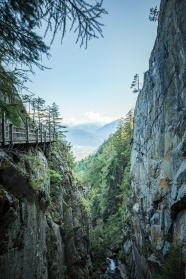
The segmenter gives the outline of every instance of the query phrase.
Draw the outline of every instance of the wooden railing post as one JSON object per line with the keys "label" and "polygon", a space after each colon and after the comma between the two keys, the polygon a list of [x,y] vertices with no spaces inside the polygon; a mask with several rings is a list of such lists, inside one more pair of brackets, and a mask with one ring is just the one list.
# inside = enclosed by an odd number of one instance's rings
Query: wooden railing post
{"label": "wooden railing post", "polygon": [[40,139],[42,144],[43,141],[43,134],[42,136],[43,131],[43,127],[42,123],[40,123],[40,127],[41,139]]}
{"label": "wooden railing post", "polygon": [[27,116],[26,121],[26,142],[29,143],[29,119]]}
{"label": "wooden railing post", "polygon": [[6,131],[5,118],[5,114],[3,111],[2,116],[2,141],[3,145],[6,145]]}
{"label": "wooden railing post", "polygon": [[46,144],[46,137],[47,133],[45,129],[44,134],[44,141]]}
{"label": "wooden railing post", "polygon": [[13,123],[9,124],[10,134],[10,142],[13,146],[13,124],[11,124]]}
{"label": "wooden railing post", "polygon": [[[36,144],[50,142],[55,141],[57,138],[57,133],[55,133],[49,126],[49,130],[45,130],[42,123],[36,128],[38,129],[32,129],[30,125],[30,121],[29,116],[26,120],[26,124],[19,129],[11,123],[6,124],[5,113],[2,113],[2,130],[1,141],[3,146],[7,145],[8,144],[12,144],[12,145],[20,143],[24,144],[25,143],[34,143],[34,140]],[[35,130],[35,140],[34,137],[34,130]],[[26,126],[26,130],[25,132],[25,128]],[[25,140],[25,136],[26,134],[26,138]]]}
{"label": "wooden railing post", "polygon": [[49,140],[51,143],[51,128],[49,126]]}
{"label": "wooden railing post", "polygon": [[39,130],[37,128],[36,133],[36,143],[40,142],[39,141]]}

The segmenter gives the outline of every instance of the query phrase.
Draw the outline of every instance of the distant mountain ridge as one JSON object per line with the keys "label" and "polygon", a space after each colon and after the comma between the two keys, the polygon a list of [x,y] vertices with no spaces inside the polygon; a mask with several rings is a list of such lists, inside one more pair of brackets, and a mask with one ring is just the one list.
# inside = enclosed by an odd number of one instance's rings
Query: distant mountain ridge
{"label": "distant mountain ridge", "polygon": [[99,146],[102,142],[102,140],[95,136],[95,134],[84,130],[79,128],[72,128],[74,129],[69,129],[67,133],[66,134],[67,141],[68,141],[74,146]]}
{"label": "distant mountain ridge", "polygon": [[109,136],[111,134],[116,132],[118,125],[120,120],[116,120],[111,122],[107,124],[106,124],[97,130],[97,132],[101,139],[102,138],[104,140],[106,140]]}
{"label": "distant mountain ridge", "polygon": [[72,127],[68,126],[67,129],[66,138],[72,145],[87,146],[94,146],[98,147],[103,141],[107,139],[110,134],[115,132],[116,131],[118,126],[119,120],[116,120],[112,122],[104,125],[102,125],[99,123],[90,123],[77,125]]}
{"label": "distant mountain ridge", "polygon": [[[96,150],[109,136],[111,134],[116,132],[118,126],[119,120],[116,120],[104,125],[103,125],[99,123],[91,123],[81,124],[74,126],[69,126],[67,127],[66,140],[71,143],[72,147],[72,149],[77,160],[82,158],[89,154],[90,154],[90,150]],[[87,155],[85,150],[87,150]]]}

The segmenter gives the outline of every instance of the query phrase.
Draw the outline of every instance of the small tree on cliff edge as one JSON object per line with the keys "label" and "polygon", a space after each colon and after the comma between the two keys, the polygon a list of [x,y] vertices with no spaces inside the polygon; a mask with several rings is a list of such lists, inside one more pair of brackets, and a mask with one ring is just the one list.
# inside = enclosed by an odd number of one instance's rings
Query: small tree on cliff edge
{"label": "small tree on cliff edge", "polygon": [[[50,31],[52,31],[52,43],[58,31],[61,31],[61,40],[64,38],[67,27],[67,23],[70,24],[70,30],[74,30],[77,35],[77,41],[81,45],[85,44],[86,48],[89,40],[93,38],[97,38],[102,35],[102,25],[99,21],[102,15],[107,13],[102,6],[102,0],[101,0],[94,5],[89,4],[84,0],[29,0],[25,1],[19,0],[2,0],[0,3],[0,68],[0,92],[6,96],[14,96],[20,92],[28,78],[26,70],[33,72],[33,66],[36,66],[43,70],[46,68],[41,64],[41,59],[43,54],[49,56],[49,48],[40,36],[36,34],[35,30],[42,27],[43,21],[46,25],[45,35]],[[3,112],[6,106],[1,101],[0,103],[0,107]],[[10,102],[9,104],[13,110],[15,105]],[[21,114],[21,108],[16,110]],[[7,75],[9,79],[7,82]]]}
{"label": "small tree on cliff edge", "polygon": [[137,93],[141,91],[141,84],[139,80],[139,76],[137,73],[135,76],[134,74],[134,79],[133,80],[130,88],[131,88],[134,90],[131,92],[136,93]]}
{"label": "small tree on cliff edge", "polygon": [[158,20],[159,12],[157,8],[157,5],[155,8],[151,8],[150,11],[149,19],[150,21],[154,21],[154,22]]}

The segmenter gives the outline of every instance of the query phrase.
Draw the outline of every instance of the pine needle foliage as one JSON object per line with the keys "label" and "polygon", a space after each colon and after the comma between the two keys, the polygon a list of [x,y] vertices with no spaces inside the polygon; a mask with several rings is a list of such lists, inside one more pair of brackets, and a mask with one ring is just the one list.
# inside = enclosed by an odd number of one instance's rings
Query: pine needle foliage
{"label": "pine needle foliage", "polygon": [[109,136],[109,137],[98,150],[95,154],[90,156],[86,159],[81,161],[76,168],[77,174],[80,173],[81,183],[88,188],[88,196],[90,203],[91,224],[92,223],[90,238],[91,236],[92,250],[94,256],[93,260],[95,265],[95,270],[101,262],[105,260],[108,251],[113,249],[111,248],[116,246],[119,250],[122,245],[122,237],[121,239],[123,220],[126,208],[127,199],[131,190],[130,183],[130,144],[132,136],[133,126],[133,113],[131,110],[125,119],[121,119],[116,133]]}
{"label": "pine needle foliage", "polygon": [[154,276],[153,279],[180,279],[185,278],[184,273],[184,268],[182,265],[182,246],[184,246],[180,243],[175,243],[170,246],[170,247],[164,263],[161,267],[160,273]]}
{"label": "pine needle foliage", "polygon": [[[47,68],[41,63],[43,54],[50,58],[49,51],[50,47],[46,45],[43,38],[37,34],[36,30],[40,30],[41,26],[45,28],[44,36],[51,31],[52,36],[51,43],[52,44],[57,33],[61,31],[61,40],[63,40],[67,29],[73,30],[77,35],[76,43],[77,42],[87,47],[88,41],[93,38],[97,38],[102,35],[102,28],[103,24],[100,21],[102,15],[107,13],[102,6],[102,0],[98,1],[94,4],[90,4],[84,0],[12,0],[2,0],[0,3],[0,66],[6,74],[0,74],[0,91],[3,96],[0,102],[0,108],[11,120],[14,119],[10,117],[11,113],[7,113],[10,106],[10,102],[7,109],[5,102],[10,95],[12,100],[24,89],[27,89],[24,84],[28,79],[27,71],[34,73],[34,67],[37,67],[42,70]],[[16,104],[16,107],[19,117],[22,117],[21,113],[22,105]],[[13,103],[11,106],[12,113],[14,110],[15,104]],[[9,79],[7,82],[7,76]]]}
{"label": "pine needle foliage", "polygon": [[158,20],[159,12],[157,6],[154,7],[156,8],[151,8],[150,11],[149,19],[150,21],[154,21],[154,22]]}
{"label": "pine needle foliage", "polygon": [[6,72],[3,67],[0,67],[0,110],[2,113],[2,117],[4,113],[8,119],[15,125],[18,126],[20,125],[22,120],[24,120],[26,116],[26,112],[22,104],[21,98],[20,98],[17,90],[15,86],[13,85],[17,83],[17,86],[19,86],[19,75],[16,71],[12,72]]}
{"label": "pine needle foliage", "polygon": [[141,89],[141,84],[139,79],[139,75],[137,73],[136,75],[135,73],[134,78],[133,80],[130,88],[134,90],[131,92],[136,93],[140,93]]}

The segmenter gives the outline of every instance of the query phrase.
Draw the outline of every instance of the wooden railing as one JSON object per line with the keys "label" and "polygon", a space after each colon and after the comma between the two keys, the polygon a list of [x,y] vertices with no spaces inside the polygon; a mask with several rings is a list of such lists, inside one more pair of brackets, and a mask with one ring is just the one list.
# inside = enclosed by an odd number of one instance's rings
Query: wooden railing
{"label": "wooden railing", "polygon": [[49,143],[55,141],[57,137],[57,134],[55,133],[50,129],[48,129],[44,128],[42,123],[36,125],[29,121],[29,117],[26,121],[26,123],[21,123],[23,124],[19,127],[14,126],[13,124],[8,121],[6,121],[5,117],[2,117],[1,125],[0,130],[0,146],[4,146],[18,144],[24,144],[28,143],[32,144]]}

